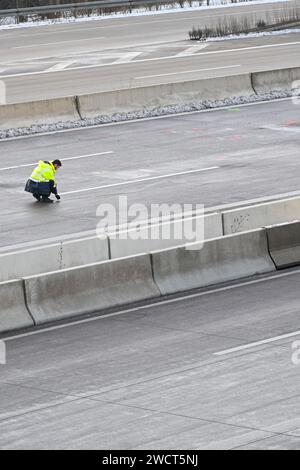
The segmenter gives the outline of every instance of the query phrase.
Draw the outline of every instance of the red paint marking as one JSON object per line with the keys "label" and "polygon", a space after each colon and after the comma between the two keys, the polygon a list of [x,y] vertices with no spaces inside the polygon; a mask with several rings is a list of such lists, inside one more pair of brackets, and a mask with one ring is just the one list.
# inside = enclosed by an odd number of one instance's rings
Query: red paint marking
{"label": "red paint marking", "polygon": [[295,125],[300,125],[300,121],[293,120],[289,120],[283,125],[286,127],[292,126]]}

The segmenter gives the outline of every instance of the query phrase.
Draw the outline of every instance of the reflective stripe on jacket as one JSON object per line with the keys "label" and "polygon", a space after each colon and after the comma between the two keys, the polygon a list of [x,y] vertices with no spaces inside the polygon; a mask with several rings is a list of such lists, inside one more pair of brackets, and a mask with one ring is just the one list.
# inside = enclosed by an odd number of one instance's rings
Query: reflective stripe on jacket
{"label": "reflective stripe on jacket", "polygon": [[33,181],[44,182],[54,181],[55,186],[56,185],[55,178],[56,169],[55,168],[51,162],[44,161],[40,161],[38,166],[35,169],[31,175],[30,179]]}

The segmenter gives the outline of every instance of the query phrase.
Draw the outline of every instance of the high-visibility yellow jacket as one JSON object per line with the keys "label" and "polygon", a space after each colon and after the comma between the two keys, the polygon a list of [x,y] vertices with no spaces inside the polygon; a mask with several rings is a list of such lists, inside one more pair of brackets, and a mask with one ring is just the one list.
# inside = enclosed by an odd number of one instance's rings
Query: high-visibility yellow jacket
{"label": "high-visibility yellow jacket", "polygon": [[34,181],[41,182],[45,182],[54,181],[54,185],[56,186],[55,176],[56,170],[52,163],[51,162],[43,161],[42,161],[43,160],[39,161],[39,165],[36,167],[31,175],[30,179]]}

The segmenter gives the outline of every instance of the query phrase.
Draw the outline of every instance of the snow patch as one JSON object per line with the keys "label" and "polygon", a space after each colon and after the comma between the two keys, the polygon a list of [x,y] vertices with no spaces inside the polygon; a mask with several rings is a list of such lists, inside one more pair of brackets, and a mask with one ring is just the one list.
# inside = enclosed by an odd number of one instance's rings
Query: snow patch
{"label": "snow patch", "polygon": [[286,29],[274,31],[254,32],[242,34],[223,36],[225,37],[209,37],[204,41],[194,41],[197,42],[219,42],[228,40],[243,39],[258,38],[266,36],[273,36],[290,34],[295,33],[300,33],[300,28],[294,28],[292,29]]}

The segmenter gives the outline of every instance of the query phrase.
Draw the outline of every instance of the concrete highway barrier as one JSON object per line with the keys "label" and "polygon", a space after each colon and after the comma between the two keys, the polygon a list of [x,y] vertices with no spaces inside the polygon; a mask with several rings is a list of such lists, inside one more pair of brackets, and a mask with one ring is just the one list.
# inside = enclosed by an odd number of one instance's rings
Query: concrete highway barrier
{"label": "concrete highway barrier", "polygon": [[[182,219],[158,223],[131,230],[109,235],[110,245],[110,255],[112,259],[121,257],[130,256],[141,253],[147,253],[154,251],[185,244],[191,242],[191,239],[188,239],[189,231],[185,231],[185,227],[182,220]],[[193,221],[197,220],[197,224],[203,224],[203,234],[205,239],[220,237],[223,235],[222,222],[222,217],[221,213],[214,213],[203,216],[192,217],[188,220]],[[123,233],[124,239],[121,238]]]}
{"label": "concrete highway barrier", "polygon": [[[182,237],[175,239],[173,235],[180,233],[178,229],[182,228],[182,220],[163,223],[164,231],[158,229],[160,238],[153,239],[145,237],[150,237],[154,234],[144,226],[140,229],[121,232],[125,238],[121,238],[120,232],[113,232],[101,239],[95,236],[87,237],[76,240],[70,240],[47,245],[0,254],[0,282],[69,268],[103,261],[138,254],[180,245],[190,242],[183,233]],[[222,213],[215,213],[197,217],[198,222],[204,220],[204,239],[215,238],[223,235],[222,222]],[[150,225],[156,229],[162,225],[158,223]],[[170,231],[170,238],[166,237]],[[192,220],[197,219],[192,216]]]}
{"label": "concrete highway barrier", "polygon": [[[185,244],[190,241],[184,235],[178,239],[174,237],[175,229],[181,226],[181,219],[163,223],[164,231],[158,230],[159,236],[155,237],[147,224],[142,224],[140,229],[126,231],[108,232],[107,236],[103,239],[93,236],[60,242],[22,250],[0,254],[0,282],[84,265],[143,253],[160,250]],[[270,225],[291,222],[295,220],[300,220],[300,197],[252,205],[217,213],[205,214],[204,221],[204,240],[255,229]],[[151,221],[152,227],[158,228],[161,224]],[[166,237],[165,229],[170,229],[170,237]]]}
{"label": "concrete highway barrier", "polygon": [[61,244],[57,243],[57,244],[48,245],[44,247],[40,247],[6,253],[0,255],[0,282],[7,281],[13,279],[19,279],[25,276],[33,275],[60,269],[61,255]]}
{"label": "concrete highway barrier", "polygon": [[76,120],[80,118],[77,112],[76,103],[76,99],[73,97],[66,97],[62,98],[44,100],[12,104],[0,105],[0,129],[6,130],[7,129],[21,127],[27,127],[32,125],[43,124]]}
{"label": "concrete highway barrier", "polygon": [[37,324],[79,315],[97,312],[107,308],[152,298],[159,296],[159,291],[153,280],[150,255],[142,255],[134,257],[108,261],[77,268],[73,268],[24,279],[28,307],[31,314]]}
{"label": "concrete highway barrier", "polygon": [[124,89],[106,92],[83,95],[78,97],[78,102],[80,113],[83,118],[92,118],[97,116],[118,113],[136,111],[146,108],[153,108],[168,105],[172,105],[186,103],[190,103],[196,101],[215,100],[243,96],[250,96],[254,94],[251,82],[250,74],[238,75],[173,83],[143,87]]}
{"label": "concrete highway barrier", "polygon": [[109,308],[125,305],[197,288],[219,284],[300,264],[300,222],[294,222],[206,240],[202,243],[195,243],[154,252],[66,269],[7,282],[0,284],[0,332],[4,332],[71,317],[99,312]]}
{"label": "concrete highway barrier", "polygon": [[249,97],[255,94],[263,94],[277,90],[293,90],[293,84],[300,79],[300,67],[294,68],[251,73],[205,79],[163,84],[82,95],[75,97],[67,97],[37,101],[12,104],[0,105],[0,130],[37,125],[78,120],[86,118],[92,118],[102,115],[110,115],[118,113],[124,113],[170,105],[187,104],[194,102],[213,101],[239,97]]}
{"label": "concrete highway barrier", "polygon": [[[181,218],[176,221],[152,224],[151,227],[158,232],[159,238],[150,238],[156,235],[144,225],[139,229],[120,232],[113,232],[101,239],[95,236],[31,248],[0,254],[0,282],[40,274],[108,260],[133,255],[185,244],[191,240],[186,238]],[[198,217],[196,221],[203,223],[205,239],[223,236],[221,212]],[[181,227],[184,234],[178,239],[173,236],[179,233]],[[191,217],[192,221],[196,220],[196,217]]]}
{"label": "concrete highway barrier", "polygon": [[0,333],[35,325],[26,307],[24,294],[23,281],[21,280],[15,280],[4,283],[0,283]]}
{"label": "concrete highway barrier", "polygon": [[285,223],[300,219],[300,198],[291,198],[272,202],[254,205],[222,212],[223,220],[223,231],[224,235],[251,230],[269,225]]}
{"label": "concrete highway barrier", "polygon": [[300,221],[288,224],[267,227],[267,234],[270,254],[275,264],[277,269],[280,269],[295,266],[300,264]]}
{"label": "concrete highway barrier", "polygon": [[[70,268],[133,255],[175,247],[190,242],[184,235],[178,238],[174,238],[175,229],[181,227],[181,219],[163,223],[164,231],[158,230],[159,236],[155,237],[147,224],[141,224],[141,228],[114,232],[110,231],[103,239],[93,236],[59,242],[47,245],[0,254],[0,282]],[[206,240],[236,233],[243,232],[271,225],[291,222],[300,219],[300,197],[248,206],[217,213],[205,214],[204,221],[204,239]],[[162,224],[151,221],[151,227],[158,228]],[[165,228],[170,231],[170,237],[166,236]],[[203,216],[197,216],[198,220],[203,220]]]}
{"label": "concrete highway barrier", "polygon": [[61,247],[62,255],[60,267],[59,269],[63,269],[95,263],[105,261],[109,259],[109,245],[107,237],[101,239],[94,236],[92,237],[75,240],[67,241],[62,242]]}
{"label": "concrete highway barrier", "polygon": [[109,250],[107,237],[103,239],[95,237],[90,237],[77,240],[66,241],[49,245],[0,254],[0,282],[45,273],[102,261],[109,259]]}
{"label": "concrete highway barrier", "polygon": [[251,74],[253,88],[256,94],[262,94],[267,93],[272,91],[293,90],[293,82],[300,80],[300,67],[296,68],[291,68],[276,70],[257,72]]}
{"label": "concrete highway barrier", "polygon": [[152,253],[153,273],[155,281],[163,295],[174,293],[234,280],[252,275],[270,272],[275,270],[275,266],[270,257],[268,250],[266,230],[261,229],[257,230],[206,241],[201,249],[197,250],[197,244],[194,244],[192,252],[182,247]]}

